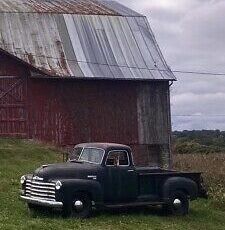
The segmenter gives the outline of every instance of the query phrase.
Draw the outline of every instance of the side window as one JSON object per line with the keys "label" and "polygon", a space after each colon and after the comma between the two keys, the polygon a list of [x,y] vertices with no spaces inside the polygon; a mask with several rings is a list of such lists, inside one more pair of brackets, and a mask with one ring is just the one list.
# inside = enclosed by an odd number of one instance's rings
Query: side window
{"label": "side window", "polygon": [[106,162],[106,166],[129,166],[129,159],[127,151],[121,150],[118,150],[114,151],[110,151],[108,154],[108,156]]}

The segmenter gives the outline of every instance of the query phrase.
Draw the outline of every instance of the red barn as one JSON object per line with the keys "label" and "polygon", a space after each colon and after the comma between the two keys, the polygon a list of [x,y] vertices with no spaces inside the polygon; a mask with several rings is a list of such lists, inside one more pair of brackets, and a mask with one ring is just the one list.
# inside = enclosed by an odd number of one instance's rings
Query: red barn
{"label": "red barn", "polygon": [[165,61],[157,44],[146,17],[137,13],[114,1],[80,0],[1,0],[0,5],[0,136],[36,139],[58,145],[72,145],[82,142],[116,142],[130,145],[134,148],[135,162],[140,165],[153,164],[170,165],[170,141],[171,127],[169,85],[175,78]]}

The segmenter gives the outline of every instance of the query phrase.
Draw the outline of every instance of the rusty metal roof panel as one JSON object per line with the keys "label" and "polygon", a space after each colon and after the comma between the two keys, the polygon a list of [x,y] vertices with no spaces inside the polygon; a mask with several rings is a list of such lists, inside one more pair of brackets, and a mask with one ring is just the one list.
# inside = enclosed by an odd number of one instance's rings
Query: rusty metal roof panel
{"label": "rusty metal roof panel", "polygon": [[123,5],[116,1],[102,1],[100,0],[101,4],[102,4],[108,8],[109,8],[117,12],[121,15],[126,16],[134,16],[139,17],[137,16],[143,17],[143,15],[138,13],[127,7]]}
{"label": "rusty metal roof panel", "polygon": [[53,14],[53,13],[38,14],[29,13],[0,13],[0,48],[46,74],[53,77],[74,78],[113,79],[124,79],[155,80],[175,80],[174,75],[168,67],[162,55],[146,18],[144,17],[132,17],[104,15]]}
{"label": "rusty metal roof panel", "polygon": [[72,14],[105,15],[114,15],[135,16],[140,15],[134,11],[130,10],[126,7],[120,4],[113,1],[95,0],[0,0],[0,12],[8,12],[31,13],[49,13],[68,14]]}

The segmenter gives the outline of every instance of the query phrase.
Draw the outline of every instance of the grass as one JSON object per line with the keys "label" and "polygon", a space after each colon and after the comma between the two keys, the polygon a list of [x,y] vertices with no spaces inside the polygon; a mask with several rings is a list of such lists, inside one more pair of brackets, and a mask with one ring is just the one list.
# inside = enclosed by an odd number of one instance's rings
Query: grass
{"label": "grass", "polygon": [[171,217],[163,216],[161,210],[157,208],[131,209],[127,210],[118,210],[103,212],[95,212],[94,216],[87,220],[64,219],[57,213],[29,213],[25,204],[18,199],[20,186],[19,182],[20,176],[31,171],[42,164],[62,161],[62,156],[54,149],[27,141],[7,139],[0,139],[0,229],[8,230],[11,229],[15,230],[36,229],[48,230],[52,229],[57,230],[77,229],[110,230],[146,229],[147,230],[164,230],[168,229],[179,230],[189,229],[220,230],[224,229],[225,223],[225,211],[216,205],[213,199],[205,200],[199,200],[191,203],[190,214],[186,217]]}
{"label": "grass", "polygon": [[179,170],[192,171],[198,171],[203,172],[203,174],[204,184],[208,192],[208,193],[214,200],[217,204],[217,206],[221,206],[225,211],[225,154],[220,153],[216,153],[214,154],[186,154],[174,155],[174,167]]}

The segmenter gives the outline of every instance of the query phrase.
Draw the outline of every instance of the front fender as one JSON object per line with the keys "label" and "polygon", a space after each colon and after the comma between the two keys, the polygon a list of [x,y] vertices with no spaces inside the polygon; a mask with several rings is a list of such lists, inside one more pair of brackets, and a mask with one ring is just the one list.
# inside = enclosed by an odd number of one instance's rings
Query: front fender
{"label": "front fender", "polygon": [[178,191],[182,191],[186,193],[190,199],[196,199],[198,196],[198,187],[196,183],[192,180],[188,178],[180,177],[171,177],[173,178],[169,178],[164,182],[162,191],[162,195],[164,199],[170,198],[170,197],[173,193],[174,192],[180,190]]}
{"label": "front fender", "polygon": [[71,201],[71,199],[73,199],[74,194],[78,193],[79,192],[84,192],[90,195],[92,200],[97,203],[99,203],[101,204],[103,200],[103,192],[101,184],[97,181],[84,179],[67,179],[65,180],[61,180],[62,184],[62,188],[60,189],[61,197],[61,198],[64,202]]}

